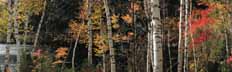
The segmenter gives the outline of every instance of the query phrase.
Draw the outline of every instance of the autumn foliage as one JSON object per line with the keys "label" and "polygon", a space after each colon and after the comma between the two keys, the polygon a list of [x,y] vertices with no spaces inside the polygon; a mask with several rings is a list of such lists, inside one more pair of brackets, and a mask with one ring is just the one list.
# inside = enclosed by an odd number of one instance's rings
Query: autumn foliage
{"label": "autumn foliage", "polygon": [[204,2],[196,4],[199,5],[207,7],[204,9],[193,9],[190,16],[189,17],[189,21],[190,25],[189,32],[190,34],[194,35],[193,41],[190,44],[190,48],[192,48],[192,45],[195,44],[200,44],[206,41],[210,38],[210,33],[212,33],[213,27],[218,26],[220,26],[216,24],[220,22],[217,20],[221,20],[219,19],[214,17],[211,15],[217,11],[215,10],[223,10],[225,6],[222,5],[218,3],[211,3]]}

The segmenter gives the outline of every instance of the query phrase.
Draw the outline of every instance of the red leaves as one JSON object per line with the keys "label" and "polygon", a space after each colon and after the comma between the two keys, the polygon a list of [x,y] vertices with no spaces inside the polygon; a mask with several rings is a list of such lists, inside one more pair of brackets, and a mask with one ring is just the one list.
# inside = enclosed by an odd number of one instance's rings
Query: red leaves
{"label": "red leaves", "polygon": [[200,32],[199,36],[195,38],[192,39],[194,40],[190,42],[190,48],[193,48],[193,43],[195,45],[200,44],[206,41],[210,38],[209,36],[211,35],[210,30],[205,30],[207,31]]}
{"label": "red leaves", "polygon": [[[209,17],[209,14],[213,11],[211,10],[213,9],[209,8],[205,10],[197,10],[193,11],[193,12],[189,19],[191,25],[190,29],[190,33],[196,33],[197,29],[205,27],[207,24],[213,24],[214,20],[214,19]],[[198,16],[200,17],[197,17]]]}
{"label": "red leaves", "polygon": [[[211,30],[207,29],[209,30],[203,30],[203,28],[208,26],[208,24],[214,24],[215,20],[214,19],[216,18],[209,17],[209,14],[212,13],[213,9],[214,8],[210,6],[206,9],[200,10],[193,10],[191,15],[190,16],[189,21],[191,25],[189,29],[189,33],[193,34],[193,35],[197,34],[200,36],[196,36],[198,37],[191,39],[194,41],[190,42],[190,48],[192,48],[193,44],[200,44],[208,40],[209,38],[209,36],[211,32]],[[197,33],[197,30],[201,30],[200,34],[198,31]],[[207,3],[206,5],[208,6]]]}
{"label": "red leaves", "polygon": [[195,38],[194,39],[194,44],[199,44],[207,40],[208,39],[208,35],[210,35],[210,31],[203,31],[205,32],[201,32],[199,37]]}
{"label": "red leaves", "polygon": [[229,58],[227,58],[226,63],[229,64],[232,62],[232,56],[229,56]]}
{"label": "red leaves", "polygon": [[35,52],[34,51],[32,55],[35,57],[37,57],[41,56],[42,49],[41,51],[41,49],[37,49]]}

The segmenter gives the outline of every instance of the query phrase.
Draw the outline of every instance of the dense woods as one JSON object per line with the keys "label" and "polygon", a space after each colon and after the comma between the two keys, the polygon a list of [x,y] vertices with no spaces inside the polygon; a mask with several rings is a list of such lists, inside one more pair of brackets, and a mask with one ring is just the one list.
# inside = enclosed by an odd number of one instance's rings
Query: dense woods
{"label": "dense woods", "polygon": [[0,72],[232,72],[232,19],[231,15],[232,11],[232,0],[0,0]]}

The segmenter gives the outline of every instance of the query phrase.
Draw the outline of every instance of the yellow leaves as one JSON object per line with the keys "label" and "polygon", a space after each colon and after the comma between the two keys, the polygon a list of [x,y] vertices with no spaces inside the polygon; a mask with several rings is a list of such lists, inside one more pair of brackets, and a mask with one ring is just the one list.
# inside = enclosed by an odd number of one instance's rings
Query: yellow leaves
{"label": "yellow leaves", "polygon": [[113,27],[113,29],[117,29],[121,26],[117,23],[118,21],[119,16],[118,16],[114,14],[111,16],[112,29]]}
{"label": "yellow leaves", "polygon": [[[69,33],[71,33],[73,38],[75,38],[73,39],[79,38],[79,40],[85,42],[87,39],[87,34],[83,34],[83,33],[87,33],[88,29],[88,26],[86,24],[78,22],[78,21],[71,20],[69,23]],[[82,34],[84,35],[79,35]]]}
{"label": "yellow leaves", "polygon": [[127,15],[120,17],[125,21],[131,26],[133,19],[129,14],[125,14]]}
{"label": "yellow leaves", "polygon": [[56,52],[55,58],[56,57],[58,59],[62,58],[66,58],[68,49],[63,47],[58,48],[55,52]]}
{"label": "yellow leaves", "polygon": [[224,10],[226,6],[217,2],[212,2],[214,3],[210,3],[209,5],[214,8],[222,10]]}
{"label": "yellow leaves", "polygon": [[113,35],[112,39],[116,42],[125,41],[131,40],[134,35],[134,33],[132,32],[128,32],[127,35],[117,35],[119,34]]}
{"label": "yellow leaves", "polygon": [[111,16],[111,23],[113,23],[113,24],[118,22],[118,19],[120,17],[114,14]]}
{"label": "yellow leaves", "polygon": [[100,36],[102,35],[97,34],[94,39],[94,46],[95,44],[96,48],[94,48],[94,50],[98,56],[98,54],[103,54],[104,52],[108,50],[109,47],[108,46],[106,43],[107,39],[105,36]]}
{"label": "yellow leaves", "polygon": [[113,24],[112,27],[113,29],[117,29],[121,26],[118,24]]}

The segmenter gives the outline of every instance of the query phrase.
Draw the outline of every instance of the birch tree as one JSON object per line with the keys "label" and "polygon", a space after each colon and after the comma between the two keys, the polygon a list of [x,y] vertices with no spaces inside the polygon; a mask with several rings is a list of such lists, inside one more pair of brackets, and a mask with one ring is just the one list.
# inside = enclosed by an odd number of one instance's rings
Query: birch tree
{"label": "birch tree", "polygon": [[5,57],[5,68],[8,68],[10,59],[10,49],[9,45],[11,42],[12,26],[12,17],[13,19],[12,14],[13,13],[12,6],[12,0],[8,0],[7,4],[8,2],[8,10],[9,16],[8,21],[7,34],[7,38],[6,43],[7,43]]}
{"label": "birch tree", "polygon": [[48,1],[44,0],[44,1],[43,5],[44,3],[42,15],[38,25],[37,32],[36,33],[34,42],[33,47],[34,47],[32,51],[34,51],[34,50],[37,46],[39,36],[41,28],[42,25],[44,21],[45,15],[46,10],[47,2]]}
{"label": "birch tree", "polygon": [[151,27],[150,25],[151,28],[148,28],[152,31],[149,32],[149,36],[150,34],[151,36],[152,43],[150,43],[152,48],[151,48],[153,53],[152,54],[152,68],[153,72],[163,72],[163,68],[161,67],[163,67],[162,63],[163,65],[162,60],[163,60],[162,57],[163,57],[162,52],[162,44],[161,39],[162,41],[161,36],[162,36],[161,33],[161,27],[162,25],[160,21],[160,11],[159,4],[159,0],[150,0],[151,6],[151,19],[152,21],[150,23]]}
{"label": "birch tree", "polygon": [[91,22],[92,22],[90,17],[92,12],[91,11],[92,4],[92,0],[88,0],[88,36],[89,34],[88,39],[88,65],[90,66],[92,63],[92,55],[93,41],[93,32],[92,31],[93,27]]}
{"label": "birch tree", "polygon": [[180,6],[179,11],[180,11],[179,15],[180,13],[179,18],[179,35],[178,48],[178,70],[177,68],[178,72],[182,72],[182,67],[183,63],[182,65],[182,59],[183,55],[181,45],[182,41],[181,43],[182,39],[182,26],[183,18],[182,20],[183,14],[183,0],[180,0]]}
{"label": "birch tree", "polygon": [[[147,52],[146,57],[146,72],[150,72],[151,60],[151,58],[152,54],[151,56],[152,51],[151,53],[152,49],[151,51],[152,44],[150,43],[153,43],[149,40],[151,40],[151,33],[150,33],[148,33],[147,37],[148,39],[147,38],[148,43],[147,47],[147,51],[146,54]],[[147,18],[150,18],[149,13],[150,15],[150,10],[149,12],[150,8],[150,4],[149,0],[144,0],[144,4],[143,2],[144,6],[144,11]],[[151,30],[150,24],[148,25],[149,31],[150,32]]]}
{"label": "birch tree", "polygon": [[108,5],[108,1],[106,0],[104,0],[104,4],[106,16],[107,22],[107,27],[108,33],[107,31],[108,35],[108,41],[110,53],[110,58],[111,72],[116,72],[116,65],[115,62],[116,64],[115,58],[115,54],[113,46],[112,33],[112,25],[111,24],[110,13]]}
{"label": "birch tree", "polygon": [[18,28],[19,26],[17,20],[17,12],[18,4],[18,0],[14,0],[14,6],[13,10],[14,12],[13,11],[14,23],[14,34],[16,41],[16,46],[18,49],[20,44],[19,37],[19,32]]}
{"label": "birch tree", "polygon": [[[19,17],[17,15],[18,11],[17,13],[18,5],[18,0],[14,0],[14,3],[13,7],[14,5],[13,10],[13,15],[14,19],[13,17],[14,25],[14,34],[16,42],[16,49],[17,47],[20,51],[19,45],[20,47],[19,34],[19,28],[18,30],[19,26],[19,25],[17,21],[17,17]],[[20,62],[20,54],[18,50],[17,59],[17,71],[19,71],[19,68],[20,64],[19,66]]]}
{"label": "birch tree", "polygon": [[184,14],[185,20],[185,24],[184,37],[184,69],[183,67],[184,71],[184,72],[188,72],[188,34],[187,36],[188,32],[188,13],[189,15],[188,10],[188,5],[189,7],[188,2],[188,0],[183,1],[185,2],[185,16]]}

